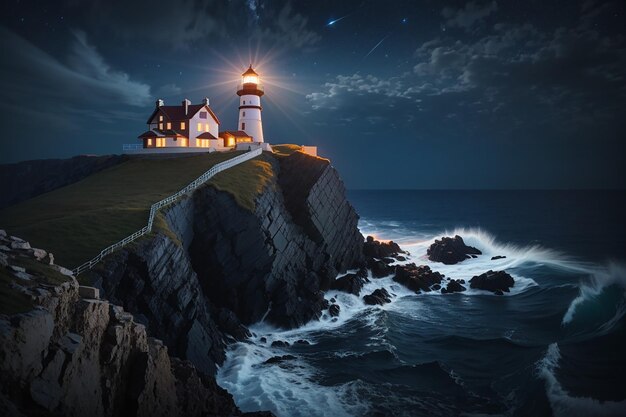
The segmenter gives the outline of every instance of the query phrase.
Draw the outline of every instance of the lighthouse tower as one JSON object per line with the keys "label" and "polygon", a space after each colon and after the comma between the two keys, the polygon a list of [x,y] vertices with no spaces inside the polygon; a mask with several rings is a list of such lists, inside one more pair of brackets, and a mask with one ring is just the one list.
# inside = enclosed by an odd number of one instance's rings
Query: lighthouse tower
{"label": "lighthouse tower", "polygon": [[253,142],[260,143],[264,143],[261,114],[262,108],[260,102],[260,98],[264,93],[263,87],[259,80],[258,74],[254,71],[251,65],[242,75],[242,82],[238,87],[237,94],[240,98],[238,129],[244,131],[252,138]]}

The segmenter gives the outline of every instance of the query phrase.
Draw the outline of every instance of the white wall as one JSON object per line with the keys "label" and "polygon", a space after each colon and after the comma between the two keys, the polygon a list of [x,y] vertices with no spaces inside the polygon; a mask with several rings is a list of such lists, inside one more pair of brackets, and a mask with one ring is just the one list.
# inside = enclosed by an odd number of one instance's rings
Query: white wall
{"label": "white wall", "polygon": [[[254,142],[264,142],[261,114],[261,110],[253,108],[239,108],[239,116],[238,125],[236,130],[244,130],[248,135],[252,136]],[[240,106],[260,106],[260,97],[255,95],[244,95],[240,97]],[[245,130],[242,126],[242,123],[245,123]],[[245,117],[243,115],[245,111]]]}
{"label": "white wall", "polygon": [[[197,136],[205,132],[205,125],[209,124],[209,131],[214,137],[218,138],[219,132],[219,126],[211,115],[207,110],[201,110],[189,120],[189,129],[190,147],[196,147],[196,140]],[[200,119],[200,113],[204,111],[207,111],[207,115],[207,119]],[[202,123],[202,131],[198,131],[197,126],[198,123]]]}

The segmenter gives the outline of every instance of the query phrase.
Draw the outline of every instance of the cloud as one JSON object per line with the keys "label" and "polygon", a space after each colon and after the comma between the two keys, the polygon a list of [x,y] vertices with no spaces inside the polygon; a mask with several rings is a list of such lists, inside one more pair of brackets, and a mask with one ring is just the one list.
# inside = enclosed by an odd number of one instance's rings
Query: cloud
{"label": "cloud", "polygon": [[73,32],[67,59],[63,61],[45,52],[23,38],[0,26],[0,43],[3,57],[0,66],[0,87],[3,91],[4,102],[14,111],[31,112],[39,112],[46,115],[64,113],[69,109],[79,110],[85,107],[106,109],[114,109],[119,113],[110,113],[114,118],[120,115],[119,111],[126,106],[144,106],[152,101],[149,85],[131,79],[129,74],[112,68],[92,45],[88,42],[86,34],[80,31]]}
{"label": "cloud", "polygon": [[468,30],[475,24],[480,22],[497,10],[497,5],[496,1],[489,2],[482,4],[473,1],[469,1],[463,8],[455,9],[447,7],[442,10],[442,16],[447,19],[445,24],[450,27],[459,27]]}
{"label": "cloud", "polygon": [[[492,125],[511,131],[523,126],[559,126],[563,129],[575,130],[583,126],[592,128],[594,124],[608,122],[617,123],[619,115],[626,104],[626,78],[623,73],[626,63],[626,40],[621,37],[608,37],[588,28],[582,21],[574,27],[561,27],[551,31],[543,31],[530,24],[495,24],[485,36],[476,39],[463,41],[452,38],[436,38],[424,43],[416,50],[412,72],[388,79],[370,75],[355,74],[338,76],[307,96],[313,110],[320,112],[332,109],[327,115],[331,120],[344,112],[356,107],[366,107],[370,113],[387,115],[386,124],[408,115],[403,113],[408,101],[412,103],[412,114],[429,114],[441,118],[443,114],[460,115],[451,118],[462,123],[464,128]],[[402,109],[395,112],[387,112],[388,108]]]}

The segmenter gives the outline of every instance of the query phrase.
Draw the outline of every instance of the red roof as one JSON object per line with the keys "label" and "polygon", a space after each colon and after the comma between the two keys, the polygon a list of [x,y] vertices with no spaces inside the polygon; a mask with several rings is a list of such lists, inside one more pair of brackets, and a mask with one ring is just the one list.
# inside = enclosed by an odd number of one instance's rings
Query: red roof
{"label": "red roof", "polygon": [[217,123],[220,124],[219,120],[215,114],[209,106],[204,104],[192,104],[188,106],[188,111],[186,115],[184,109],[183,105],[171,106],[161,106],[156,108],[150,116],[147,122],[148,124],[152,122],[152,120],[158,111],[161,110],[165,115],[169,121],[183,121],[191,119],[197,112],[204,108],[205,108]]}
{"label": "red roof", "polygon": [[223,131],[219,133],[219,136],[222,137],[222,135],[230,135],[236,137],[253,137],[249,135],[244,131],[239,130],[237,131]]}
{"label": "red roof", "polygon": [[198,139],[218,139],[209,132],[205,132],[197,136]]}
{"label": "red roof", "polygon": [[251,64],[250,66],[242,75],[242,76],[253,75],[258,76],[258,74],[253,70]]}

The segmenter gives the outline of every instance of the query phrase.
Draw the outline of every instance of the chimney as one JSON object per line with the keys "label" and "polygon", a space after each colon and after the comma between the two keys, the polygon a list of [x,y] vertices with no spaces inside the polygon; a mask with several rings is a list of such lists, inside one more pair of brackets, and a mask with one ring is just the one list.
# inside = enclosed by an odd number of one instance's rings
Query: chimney
{"label": "chimney", "polygon": [[182,105],[184,108],[185,115],[189,114],[188,113],[188,108],[191,103],[190,100],[186,99],[182,101]]}
{"label": "chimney", "polygon": [[157,99],[156,102],[156,108],[158,108],[162,106],[164,106],[164,101],[161,99]]}
{"label": "chimney", "polygon": [[203,104],[208,106],[209,104],[209,98],[205,97],[203,100]]}

